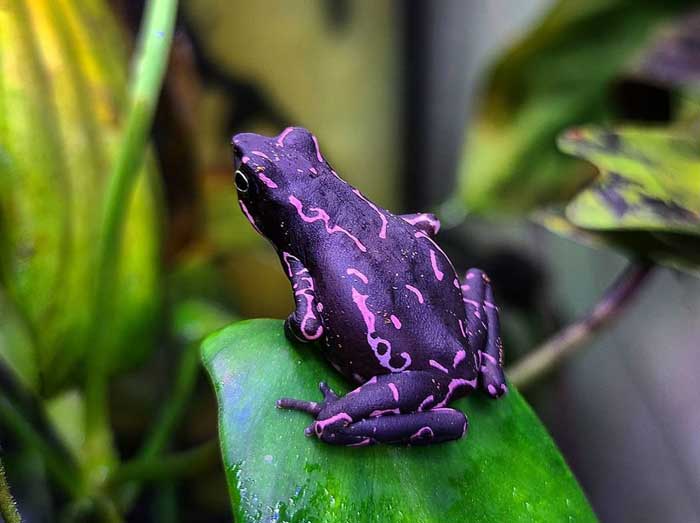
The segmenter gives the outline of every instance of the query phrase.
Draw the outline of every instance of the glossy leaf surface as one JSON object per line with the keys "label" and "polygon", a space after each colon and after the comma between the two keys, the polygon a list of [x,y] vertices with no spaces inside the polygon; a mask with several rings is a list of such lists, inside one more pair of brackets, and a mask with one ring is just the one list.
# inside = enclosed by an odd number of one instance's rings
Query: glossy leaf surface
{"label": "glossy leaf surface", "polygon": [[350,522],[537,521],[596,521],[581,490],[541,423],[516,391],[496,402],[481,394],[453,403],[469,415],[470,427],[467,437],[457,442],[421,448],[381,446],[359,449],[327,446],[302,434],[311,419],[301,413],[276,410],[274,401],[283,396],[319,399],[318,382],[323,379],[341,392],[349,389],[311,347],[292,346],[285,338],[280,320],[253,320],[234,324],[208,337],[202,348],[203,360],[211,376],[219,401],[220,440],[236,521]]}

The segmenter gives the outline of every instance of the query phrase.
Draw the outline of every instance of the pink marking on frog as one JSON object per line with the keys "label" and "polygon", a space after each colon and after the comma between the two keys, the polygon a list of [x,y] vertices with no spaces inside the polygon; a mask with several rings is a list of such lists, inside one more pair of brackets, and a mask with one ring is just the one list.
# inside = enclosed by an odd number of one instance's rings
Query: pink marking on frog
{"label": "pink marking on frog", "polygon": [[248,156],[243,156],[241,159],[241,163],[244,164],[245,164],[249,163],[250,159]]}
{"label": "pink marking on frog", "polygon": [[358,277],[363,283],[368,284],[368,279],[363,273],[358,270],[354,268],[348,268],[346,272],[349,275],[353,275]]}
{"label": "pink marking on frog", "polygon": [[455,354],[453,362],[453,368],[456,368],[459,364],[461,362],[465,359],[466,359],[466,351],[464,350],[460,350]]}
{"label": "pink marking on frog", "polygon": [[272,161],[266,154],[260,151],[251,151],[251,154],[267,159],[268,161]]}
{"label": "pink marking on frog", "polygon": [[382,212],[371,202],[364,197],[358,189],[353,189],[353,193],[357,195],[361,199],[365,202],[379,215],[381,222],[381,226],[379,234],[379,238],[386,239],[387,227],[388,222],[386,218]]}
{"label": "pink marking on frog", "polygon": [[424,303],[424,299],[422,294],[419,289],[413,286],[406,284],[405,286],[408,290],[412,292],[417,296],[419,303],[423,304]]}
{"label": "pink marking on frog", "polygon": [[467,338],[467,335],[465,330],[464,325],[461,319],[458,319],[458,323],[460,327],[460,329],[464,338]]}
{"label": "pink marking on frog", "polygon": [[312,134],[312,139],[315,146],[316,154],[317,158],[320,163],[321,163],[325,162],[321,154],[320,149],[317,138],[313,135]]}
{"label": "pink marking on frog", "polygon": [[288,127],[280,134],[276,142],[277,146],[283,147],[285,138],[292,132],[294,131],[294,127]]}
{"label": "pink marking on frog", "polygon": [[358,447],[367,446],[372,444],[372,438],[367,437],[356,443],[349,444],[346,446],[351,447]]}
{"label": "pink marking on frog", "polygon": [[428,363],[429,363],[429,365],[447,374],[449,373],[448,369],[446,368],[438,362],[434,360],[430,359]]}
{"label": "pink marking on frog", "polygon": [[285,251],[282,252],[283,260],[287,268],[287,272],[289,277],[293,276],[293,272],[289,260],[291,259],[295,261],[298,261],[298,259],[289,253]]}
{"label": "pink marking on frog", "polygon": [[358,248],[363,252],[367,252],[367,248],[361,243],[359,239],[343,228],[336,225],[330,226],[330,217],[324,209],[313,207],[309,208],[309,211],[317,213],[313,216],[306,215],[303,210],[303,203],[294,196],[290,194],[289,200],[296,209],[298,214],[305,223],[313,223],[317,221],[322,221],[328,234],[339,232],[344,234],[354,241]]}
{"label": "pink marking on frog", "polygon": [[472,279],[475,277],[475,274],[470,272],[471,273],[467,273],[466,278],[467,280],[471,280]]}
{"label": "pink marking on frog", "polygon": [[399,392],[397,387],[394,383],[390,383],[389,382],[388,387],[391,391],[394,401],[398,402],[399,400]]}
{"label": "pink marking on frog", "polygon": [[312,174],[317,175],[318,173],[317,169],[313,167],[310,167],[309,170]]}
{"label": "pink marking on frog", "polygon": [[347,421],[348,423],[352,423],[352,418],[346,413],[342,412],[337,414],[326,419],[315,422],[315,430],[317,435],[320,436],[328,425],[335,423],[339,421]]}
{"label": "pink marking on frog", "polygon": [[470,290],[471,288],[471,286],[467,284],[463,284],[465,285],[461,285],[461,290],[465,292]]}
{"label": "pink marking on frog", "polygon": [[373,384],[377,383],[377,376],[373,376],[371,379],[366,382],[366,384]]}
{"label": "pink marking on frog", "polygon": [[417,432],[410,436],[410,440],[430,438],[431,439],[435,436],[432,430],[429,426],[425,426],[420,428]]}
{"label": "pink marking on frog", "polygon": [[[374,353],[380,365],[388,369],[392,372],[399,372],[405,370],[411,363],[411,357],[406,351],[400,354],[404,360],[404,364],[400,367],[395,367],[391,365],[392,349],[390,341],[382,338],[377,335],[375,327],[376,316],[368,308],[366,303],[368,296],[360,293],[353,287],[352,290],[352,298],[363,318],[367,329],[367,341]],[[379,346],[383,344],[387,348],[381,355],[379,351]]]}
{"label": "pink marking on frog", "polygon": [[480,308],[480,303],[474,300],[463,298],[463,301],[468,304],[472,306],[478,308],[476,309]]}
{"label": "pink marking on frog", "polygon": [[435,251],[431,250],[430,251],[430,255],[432,268],[434,273],[436,277],[441,282],[445,274],[438,268],[437,264],[436,255]]}
{"label": "pink marking on frog", "polygon": [[423,213],[418,213],[415,217],[411,218],[402,217],[405,221],[412,225],[415,225],[419,223],[425,222],[429,224],[433,230],[434,235],[438,233],[440,229],[440,222],[437,220],[431,218],[429,214]]}
{"label": "pink marking on frog", "polygon": [[445,406],[450,400],[456,390],[463,387],[468,386],[472,388],[472,389],[476,388],[477,378],[472,379],[474,380],[456,379],[452,379],[448,385],[448,391],[444,399],[433,408],[440,408]]}
{"label": "pink marking on frog", "polygon": [[262,235],[262,233],[256,224],[252,216],[243,201],[239,200],[239,203],[246,217],[253,227],[258,233]]}
{"label": "pink marking on frog", "polygon": [[417,410],[418,412],[422,412],[428,404],[433,402],[435,397],[431,394],[424,399],[419,406]]}
{"label": "pink marking on frog", "polygon": [[306,302],[305,312],[300,325],[301,332],[305,339],[311,341],[319,338],[323,333],[323,326],[319,325],[314,333],[307,332],[307,326],[309,321],[318,319],[314,313],[313,302],[314,298],[313,294],[314,288],[313,279],[310,277],[304,277],[300,279],[308,284],[305,288],[295,292],[295,296],[303,296]]}
{"label": "pink marking on frog", "polygon": [[390,315],[390,320],[394,326],[397,330],[402,328],[402,325],[400,321],[394,314]]}
{"label": "pink marking on frog", "polygon": [[264,174],[261,172],[257,172],[256,174],[263,183],[270,188],[278,188],[278,185],[272,180]]}
{"label": "pink marking on frog", "polygon": [[370,419],[372,417],[377,417],[389,414],[400,414],[400,410],[399,408],[395,408],[393,409],[379,409],[372,411],[369,415]]}
{"label": "pink marking on frog", "polygon": [[459,289],[460,287],[459,282],[457,278],[456,277],[453,281],[453,285],[457,288]]}
{"label": "pink marking on frog", "polygon": [[323,310],[323,304],[320,302],[318,302],[316,307],[318,312],[322,312]]}
{"label": "pink marking on frog", "polygon": [[499,308],[492,303],[488,301],[484,301],[483,303],[485,307],[490,308],[496,310]]}

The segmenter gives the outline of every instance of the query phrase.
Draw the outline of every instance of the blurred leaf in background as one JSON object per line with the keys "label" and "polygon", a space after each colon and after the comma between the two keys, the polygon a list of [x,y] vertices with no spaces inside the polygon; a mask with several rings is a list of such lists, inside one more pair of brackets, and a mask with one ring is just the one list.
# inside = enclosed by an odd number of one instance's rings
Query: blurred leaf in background
{"label": "blurred leaf in background", "polygon": [[682,0],[668,1],[597,0],[584,2],[560,0],[533,31],[511,49],[492,67],[479,102],[479,112],[467,134],[467,142],[460,168],[460,198],[469,211],[484,213],[523,213],[541,204],[569,199],[593,173],[577,166],[575,162],[556,151],[553,145],[562,129],[587,122],[603,123],[619,117],[668,118],[665,94],[660,94],[662,108],[651,110],[649,106],[657,101],[643,96],[642,115],[623,109],[615,102],[632,100],[621,81],[633,68],[645,46],[649,44],[656,31],[674,16],[686,12],[695,2]]}
{"label": "blurred leaf in background", "polygon": [[309,422],[308,415],[275,409],[275,401],[281,397],[305,397],[317,392],[318,381],[328,379],[331,386],[342,392],[345,388],[340,378],[311,347],[296,348],[287,341],[280,321],[256,320],[236,323],[208,337],[202,345],[202,356],[219,399],[219,427],[225,469],[236,519],[242,521],[276,521],[343,522],[348,521],[413,522],[462,521],[480,522],[503,521],[597,521],[580,488],[547,433],[516,390],[496,402],[478,394],[454,403],[471,417],[468,435],[459,441],[425,447],[399,447],[387,445],[361,449],[330,446],[304,436],[304,428]]}
{"label": "blurred leaf in background", "polygon": [[[94,297],[97,234],[101,219],[106,177],[119,134],[121,113],[126,99],[125,41],[108,9],[100,1],[76,4],[68,1],[48,2],[1,2],[0,7],[0,219],[0,277],[7,316],[16,319],[14,332],[24,331],[23,344],[31,343],[31,352],[12,346],[19,337],[5,338],[0,352],[34,389],[51,395],[77,377],[85,355],[90,349],[87,338]],[[111,312],[102,328],[106,333],[110,369],[122,369],[142,360],[152,346],[160,304],[159,258],[160,241],[159,194],[153,163],[150,159],[130,200],[122,245],[123,256],[113,262],[118,265],[117,293],[111,297]]]}
{"label": "blurred leaf in background", "polygon": [[558,233],[576,239],[591,240],[623,248],[632,255],[647,257],[670,266],[698,272],[700,264],[700,146],[696,138],[680,130],[671,128],[626,128],[607,130],[594,127],[585,127],[568,131],[559,139],[560,149],[591,162],[600,170],[600,175],[567,205],[565,216],[541,214],[543,224]]}

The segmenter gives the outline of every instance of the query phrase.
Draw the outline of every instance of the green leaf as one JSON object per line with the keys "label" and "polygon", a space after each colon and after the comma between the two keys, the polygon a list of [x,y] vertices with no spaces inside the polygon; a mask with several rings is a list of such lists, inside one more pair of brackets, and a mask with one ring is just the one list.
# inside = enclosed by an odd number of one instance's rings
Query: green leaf
{"label": "green leaf", "polygon": [[347,391],[347,387],[311,346],[294,347],[284,338],[282,322],[275,320],[253,320],[234,324],[206,338],[201,350],[218,396],[221,446],[236,521],[362,522],[525,521],[596,521],[595,516],[556,447],[528,405],[515,390],[499,401],[490,400],[481,394],[453,403],[471,417],[468,436],[456,442],[422,448],[382,446],[360,449],[328,446],[302,434],[311,419],[302,413],[276,410],[274,401],[283,396],[319,399],[318,382],[326,379],[336,390]]}
{"label": "green leaf", "polygon": [[558,143],[562,150],[590,161],[601,170],[601,175],[569,204],[566,211],[567,217],[578,227],[593,229],[627,229],[685,233],[700,235],[700,148],[694,138],[666,129],[628,128],[612,131],[591,127],[572,130],[564,134]]}
{"label": "green leaf", "polygon": [[596,247],[609,246],[620,248],[633,255],[645,257],[675,268],[697,273],[700,268],[700,167],[700,147],[694,139],[683,131],[672,129],[637,128],[631,127],[611,131],[592,126],[567,131],[559,140],[561,150],[592,162],[601,172],[600,176],[574,198],[566,208],[565,217],[551,212],[538,213],[536,219],[556,233]]}
{"label": "green leaf", "polygon": [[[6,300],[31,336],[32,350],[24,352],[23,359],[32,358],[31,365],[14,357],[23,349],[9,347],[2,353],[13,355],[12,367],[33,368],[35,387],[50,395],[71,383],[81,382],[85,356],[91,349],[88,332],[94,310],[95,261],[104,192],[115,146],[119,137],[126,94],[127,56],[124,36],[105,1],[76,4],[72,2],[0,2],[0,212],[0,284]],[[101,327],[109,341],[102,348],[112,370],[121,369],[141,361],[152,347],[160,311],[160,205],[153,158],[146,162],[137,187],[128,202],[121,257],[112,261],[116,265],[115,292],[110,298],[110,315]]]}
{"label": "green leaf", "polygon": [[524,212],[540,204],[569,199],[591,173],[575,169],[575,162],[558,153],[553,145],[560,130],[584,121],[602,123],[614,116],[615,106],[611,91],[614,85],[650,41],[658,27],[693,3],[688,1],[656,2],[641,2],[630,0],[602,0],[588,1],[560,0],[536,28],[502,57],[491,70],[483,94],[477,105],[479,112],[467,134],[468,140],[460,167],[460,198],[471,212]]}

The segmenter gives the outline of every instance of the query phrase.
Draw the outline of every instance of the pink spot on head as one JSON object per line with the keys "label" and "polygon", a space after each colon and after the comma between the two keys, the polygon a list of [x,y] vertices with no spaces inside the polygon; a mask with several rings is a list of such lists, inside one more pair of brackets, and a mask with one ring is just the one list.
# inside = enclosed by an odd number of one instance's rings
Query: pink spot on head
{"label": "pink spot on head", "polygon": [[241,163],[244,164],[245,164],[249,163],[250,159],[248,156],[243,156],[241,159]]}
{"label": "pink spot on head", "polygon": [[406,284],[405,286],[408,290],[412,292],[417,296],[419,303],[423,304],[424,303],[424,299],[422,293],[416,287]]}
{"label": "pink spot on head", "polygon": [[362,282],[366,284],[368,283],[368,279],[363,273],[358,270],[354,268],[348,268],[346,272],[349,275],[353,275],[358,277]]}
{"label": "pink spot on head", "polygon": [[475,277],[474,273],[469,272],[468,274],[467,272],[466,278],[467,280],[471,280],[472,279]]}
{"label": "pink spot on head", "polygon": [[251,154],[264,158],[270,161],[272,160],[264,153],[260,151],[251,151]]}
{"label": "pink spot on head", "polygon": [[402,325],[400,321],[396,316],[392,314],[390,317],[390,319],[396,329],[401,329]]}
{"label": "pink spot on head", "polygon": [[391,390],[394,401],[399,401],[399,392],[397,386],[393,383],[389,383],[387,387]]}
{"label": "pink spot on head", "polygon": [[243,201],[239,200],[239,203],[246,217],[253,227],[258,233],[262,235],[262,233],[256,224],[255,221]]}
{"label": "pink spot on head", "polygon": [[431,263],[433,270],[434,273],[436,277],[439,281],[442,281],[444,274],[437,266],[436,254],[431,248],[430,253]]}
{"label": "pink spot on head", "polygon": [[311,167],[310,166],[309,171],[315,175],[319,174],[318,173],[318,171],[313,167]]}
{"label": "pink spot on head", "polygon": [[277,145],[281,147],[284,146],[284,141],[287,136],[292,132],[294,131],[294,127],[288,127],[280,134],[276,142]]}
{"label": "pink spot on head", "polygon": [[273,189],[278,187],[278,185],[264,174],[262,172],[258,172],[257,175],[262,182],[267,186],[270,188],[274,188]]}
{"label": "pink spot on head", "polygon": [[324,160],[321,154],[319,145],[317,139],[314,135],[312,135],[312,139],[314,143],[316,152],[316,155],[319,162],[323,163],[325,161]]}

